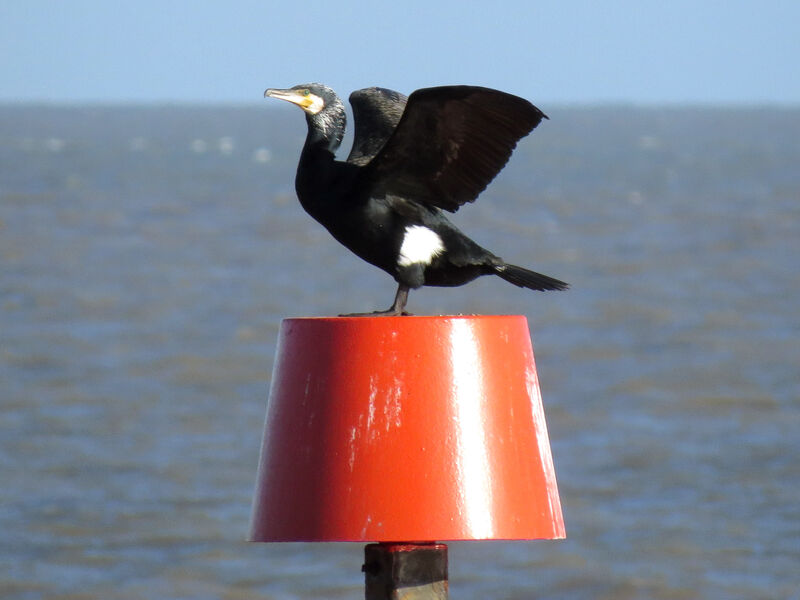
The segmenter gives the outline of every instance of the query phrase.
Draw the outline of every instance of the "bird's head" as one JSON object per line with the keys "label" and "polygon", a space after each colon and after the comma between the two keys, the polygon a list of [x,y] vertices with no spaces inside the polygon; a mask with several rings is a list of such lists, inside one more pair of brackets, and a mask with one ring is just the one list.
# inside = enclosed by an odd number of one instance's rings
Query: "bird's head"
{"label": "bird's head", "polygon": [[298,85],[288,89],[267,89],[264,94],[264,97],[271,97],[287,101],[297,105],[303,109],[308,114],[315,115],[319,113],[327,106],[335,104],[338,99],[332,89],[317,83],[311,83]]}
{"label": "bird's head", "polygon": [[334,154],[339,146],[343,137],[346,123],[346,119],[344,106],[333,90],[327,86],[317,83],[310,83],[298,85],[288,89],[267,89],[263,96],[281,99],[297,105],[305,111],[309,129],[307,144],[313,145],[321,143]]}

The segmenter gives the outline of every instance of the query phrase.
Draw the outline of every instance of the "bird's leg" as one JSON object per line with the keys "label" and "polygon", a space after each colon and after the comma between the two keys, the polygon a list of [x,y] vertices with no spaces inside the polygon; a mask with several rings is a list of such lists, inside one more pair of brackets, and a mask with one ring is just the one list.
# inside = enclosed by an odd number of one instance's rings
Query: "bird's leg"
{"label": "bird's leg", "polygon": [[404,311],[407,303],[409,291],[409,287],[401,283],[398,288],[392,307],[384,312],[387,314],[394,314],[395,316],[408,315],[410,314]]}
{"label": "bird's leg", "polygon": [[409,291],[409,287],[403,284],[399,284],[398,289],[393,304],[389,309],[382,311],[377,311],[366,313],[355,313],[340,315],[341,316],[351,317],[356,316],[410,316],[410,314],[404,310],[407,303]]}

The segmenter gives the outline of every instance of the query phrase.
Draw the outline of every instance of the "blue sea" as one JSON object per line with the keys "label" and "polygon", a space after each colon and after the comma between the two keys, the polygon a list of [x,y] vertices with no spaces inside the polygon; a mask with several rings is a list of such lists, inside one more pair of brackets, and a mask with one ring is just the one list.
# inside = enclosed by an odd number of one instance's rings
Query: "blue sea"
{"label": "blue sea", "polygon": [[[281,107],[74,106],[0,106],[0,597],[10,600],[236,599],[363,598],[362,544],[253,544],[245,542],[278,326],[282,318],[374,310],[391,304],[396,286],[389,276],[349,254],[302,211],[293,193],[294,170],[306,130],[301,114]],[[475,204],[464,207],[453,219],[478,242],[508,260],[570,282],[569,292],[537,294],[488,277],[461,288],[414,290],[408,308],[418,314],[458,313],[525,314],[530,324],[568,536],[564,541],[451,543],[450,552],[451,597],[461,599],[800,599],[800,108],[542,107],[550,116],[516,151],[508,166]]]}

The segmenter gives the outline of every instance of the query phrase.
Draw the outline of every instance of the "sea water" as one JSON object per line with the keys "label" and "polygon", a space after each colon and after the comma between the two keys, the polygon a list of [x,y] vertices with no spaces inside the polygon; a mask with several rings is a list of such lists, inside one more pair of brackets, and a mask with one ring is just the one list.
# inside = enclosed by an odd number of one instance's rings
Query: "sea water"
{"label": "sea water", "polygon": [[[258,107],[66,107],[0,106],[0,596],[9,599],[270,598],[357,598],[363,594],[362,544],[247,544],[246,537],[277,329],[283,317],[325,315],[386,308],[396,286],[389,276],[349,254],[302,211],[293,193],[294,171],[306,129],[298,111]],[[542,107],[552,117],[521,143],[508,166],[480,198],[452,218],[477,241],[507,260],[570,282],[569,292],[541,294],[489,277],[459,288],[412,291],[408,309],[417,313],[520,313],[530,322],[568,535],[567,541],[451,543],[450,580],[454,599],[800,598],[800,167],[800,109],[730,108]]]}

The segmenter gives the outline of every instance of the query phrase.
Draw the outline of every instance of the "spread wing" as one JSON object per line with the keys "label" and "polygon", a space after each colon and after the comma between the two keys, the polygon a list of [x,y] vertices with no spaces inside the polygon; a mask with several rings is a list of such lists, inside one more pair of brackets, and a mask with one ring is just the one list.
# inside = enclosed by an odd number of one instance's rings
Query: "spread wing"
{"label": "spread wing", "polygon": [[377,192],[408,198],[454,212],[463,204],[475,200],[507,162],[518,141],[536,127],[546,115],[526,100],[497,90],[471,86],[445,86],[418,90],[409,97],[401,118],[394,132],[376,156],[362,169],[363,182]]}
{"label": "spread wing", "polygon": [[394,91],[377,87],[373,87],[355,91],[350,95],[349,100],[353,108],[354,122],[354,140],[352,149],[346,162],[362,166],[367,164],[381,149],[394,131],[401,118],[407,100],[406,96]]}

